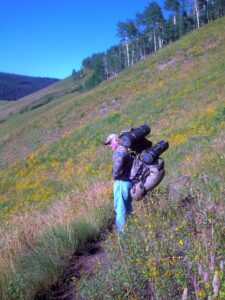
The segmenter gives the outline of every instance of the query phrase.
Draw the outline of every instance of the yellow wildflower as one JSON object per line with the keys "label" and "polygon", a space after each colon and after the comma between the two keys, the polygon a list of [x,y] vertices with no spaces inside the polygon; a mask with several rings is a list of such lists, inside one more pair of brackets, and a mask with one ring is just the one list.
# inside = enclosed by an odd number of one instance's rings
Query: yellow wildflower
{"label": "yellow wildflower", "polygon": [[182,246],[183,246],[183,241],[181,240],[179,240],[179,245]]}

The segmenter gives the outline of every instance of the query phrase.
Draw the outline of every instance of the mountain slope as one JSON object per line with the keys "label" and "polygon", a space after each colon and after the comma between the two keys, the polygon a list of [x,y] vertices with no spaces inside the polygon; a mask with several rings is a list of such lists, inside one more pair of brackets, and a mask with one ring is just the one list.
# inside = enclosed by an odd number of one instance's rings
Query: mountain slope
{"label": "mountain slope", "polygon": [[[72,92],[31,110],[20,111],[17,107],[14,114],[9,116],[0,124],[1,152],[1,168],[0,172],[1,204],[0,220],[7,228],[20,222],[24,215],[47,212],[57,203],[70,207],[80,201],[85,203],[86,214],[92,209],[92,195],[96,196],[95,201],[99,206],[104,199],[108,204],[110,200],[110,191],[103,188],[103,183],[108,186],[111,166],[111,154],[103,147],[102,142],[107,134],[146,123],[152,128],[150,138],[154,143],[161,139],[168,139],[171,148],[165,153],[166,167],[166,175],[164,185],[180,176],[187,175],[197,182],[201,179],[204,184],[198,186],[199,194],[204,193],[213,199],[219,199],[224,193],[224,166],[225,92],[224,78],[225,62],[224,33],[225,19],[223,18],[187,35],[177,42],[168,46],[129,69],[122,72],[115,78],[102,83],[97,88],[82,94]],[[104,192],[104,197],[93,192],[93,185],[98,192]],[[55,214],[64,220],[59,211]],[[56,219],[51,219],[52,227]],[[31,221],[35,223],[36,217]]]}
{"label": "mountain slope", "polygon": [[58,79],[53,78],[35,77],[20,75],[0,72],[0,99],[3,99],[11,101],[12,100],[16,100],[43,88],[54,83],[58,81]]}
{"label": "mountain slope", "polygon": [[[124,127],[135,126],[144,123],[150,124],[152,131],[151,137],[154,142],[162,137],[169,140],[171,147],[167,157],[170,176],[173,177],[187,172],[193,174],[199,170],[204,162],[204,156],[202,152],[209,157],[208,148],[223,149],[224,109],[224,49],[223,45],[224,33],[222,29],[224,25],[224,18],[214,23],[188,35],[176,43],[167,47],[131,68],[123,72],[113,79],[103,83],[92,91],[79,95],[72,93],[66,95],[33,110],[15,114],[1,124],[0,133],[2,146],[1,159],[8,162],[15,160],[11,157],[11,151],[16,152],[18,157],[29,153],[34,149],[38,150],[34,153],[29,154],[53,160],[51,152],[55,153],[55,158],[59,164],[59,168],[63,168],[65,162],[70,159],[75,163],[75,156],[80,150],[77,146],[77,138],[82,149],[93,145],[96,157],[92,157],[94,163],[102,153],[102,147],[101,142],[109,131],[118,131]],[[57,158],[61,151],[66,153],[64,157]],[[49,175],[56,173],[55,169],[51,168]],[[105,169],[103,160],[99,167]],[[193,169],[193,163],[196,159],[196,167]],[[20,161],[16,165],[19,170]],[[74,176],[78,170],[74,168]],[[7,166],[9,170],[15,167]],[[3,168],[2,172],[7,171]]]}

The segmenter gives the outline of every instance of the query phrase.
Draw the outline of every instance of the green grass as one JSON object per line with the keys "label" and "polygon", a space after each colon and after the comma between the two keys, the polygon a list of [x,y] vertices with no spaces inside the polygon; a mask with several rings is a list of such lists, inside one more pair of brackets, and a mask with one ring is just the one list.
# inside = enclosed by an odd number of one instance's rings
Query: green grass
{"label": "green grass", "polygon": [[[180,299],[186,290],[188,299],[206,299],[210,297],[214,299],[223,299],[225,294],[223,261],[224,255],[223,243],[224,239],[223,225],[224,213],[224,204],[219,197],[215,199],[207,199],[207,193],[200,195],[189,193],[189,198],[184,198],[179,202],[174,201],[173,197],[168,197],[164,190],[159,190],[144,198],[144,202],[139,202],[135,211],[132,216],[127,222],[125,232],[122,237],[111,234],[105,243],[105,250],[108,254],[109,261],[107,269],[99,264],[95,275],[86,274],[77,284],[76,298],[89,299]],[[215,289],[215,278],[220,280],[218,294]],[[192,187],[196,191],[199,187],[200,180],[197,187]],[[205,184],[201,187],[203,193]]]}
{"label": "green grass", "polygon": [[9,101],[5,100],[0,100],[0,107],[4,107],[2,106],[9,104]]}
{"label": "green grass", "polygon": [[[225,35],[224,31],[225,19],[223,18],[187,35],[175,43],[164,48],[110,80],[104,82],[94,89],[81,94],[72,91],[75,87],[71,77],[48,88],[11,104],[8,111],[4,105],[0,112],[0,186],[1,194],[0,211],[1,231],[9,235],[13,227],[18,229],[18,236],[23,235],[24,229],[20,222],[24,215],[31,214],[33,221],[44,213],[48,213],[54,205],[63,201],[73,192],[79,193],[79,198],[75,197],[75,203],[86,203],[87,192],[91,186],[101,182],[108,183],[110,178],[111,154],[101,143],[110,132],[119,132],[123,129],[146,123],[152,128],[150,138],[154,143],[161,139],[168,139],[170,147],[164,156],[166,163],[166,176],[162,184],[164,186],[171,180],[184,175],[190,176],[195,184],[195,199],[199,199],[200,193],[207,192],[205,199],[211,199],[214,204],[224,194],[224,130],[225,126],[224,103],[225,88],[224,83],[224,58],[225,54],[224,41]],[[177,215],[169,204],[152,218],[164,217],[165,222],[173,222]],[[34,239],[30,245],[25,245],[19,256],[23,256],[25,251],[30,251]],[[199,210],[197,201],[193,206],[197,214]],[[14,253],[18,252],[19,242],[15,244]],[[191,228],[187,223],[183,234]],[[176,284],[173,291],[180,296],[181,291],[177,292]],[[140,228],[140,232],[144,231],[145,222]],[[54,94],[54,98],[48,99],[48,95]],[[59,271],[55,265],[54,274]],[[166,216],[171,212],[171,216],[166,220]],[[51,221],[49,227],[53,226],[55,222]],[[131,292],[127,290],[127,296],[131,296]],[[169,201],[163,195],[164,202]],[[149,212],[143,208],[143,214]],[[172,278],[170,287],[175,282]],[[45,233],[46,227],[40,229]],[[102,198],[110,199],[109,195]],[[62,268],[59,259],[57,263]],[[161,242],[156,239],[154,243]],[[132,288],[136,291],[136,285]]]}
{"label": "green grass", "polygon": [[111,212],[108,207],[102,207],[92,213],[88,218],[84,218],[81,220],[72,221],[68,224],[63,226],[55,226],[49,229],[35,242],[32,245],[26,254],[18,261],[16,266],[10,274],[6,274],[5,277],[0,279],[1,286],[0,293],[1,299],[13,299],[18,300],[33,299],[36,295],[36,293],[48,293],[49,285],[55,284],[59,277],[62,276],[65,265],[69,263],[69,255],[75,251],[79,251],[89,241],[95,240],[100,234],[104,225],[105,229],[109,221]]}

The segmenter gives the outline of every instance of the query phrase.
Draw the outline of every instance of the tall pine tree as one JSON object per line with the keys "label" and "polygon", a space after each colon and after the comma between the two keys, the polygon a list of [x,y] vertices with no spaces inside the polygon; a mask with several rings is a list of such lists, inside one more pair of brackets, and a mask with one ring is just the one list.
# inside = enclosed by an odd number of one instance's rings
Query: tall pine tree
{"label": "tall pine tree", "polygon": [[149,39],[149,42],[153,42],[153,47],[154,51],[155,51],[163,46],[163,30],[165,20],[164,19],[162,11],[160,7],[157,2],[153,1],[146,7],[143,13],[138,15],[138,23],[142,25],[143,25],[144,29],[143,33],[147,35]]}

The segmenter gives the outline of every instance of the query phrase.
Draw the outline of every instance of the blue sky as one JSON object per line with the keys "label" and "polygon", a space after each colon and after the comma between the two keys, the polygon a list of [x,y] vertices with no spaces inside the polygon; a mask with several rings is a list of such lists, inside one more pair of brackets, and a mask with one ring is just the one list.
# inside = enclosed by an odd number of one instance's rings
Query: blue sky
{"label": "blue sky", "polygon": [[[83,59],[95,53],[101,52],[120,42],[117,36],[117,23],[120,21],[125,21],[129,18],[134,19],[137,12],[143,12],[144,8],[149,4],[150,0],[63,0],[0,0],[0,71],[4,72],[28,75],[33,76],[64,78],[70,75],[73,68],[79,70]],[[157,3],[163,3],[161,0]]]}

